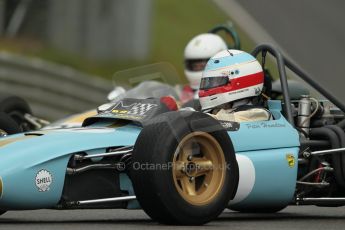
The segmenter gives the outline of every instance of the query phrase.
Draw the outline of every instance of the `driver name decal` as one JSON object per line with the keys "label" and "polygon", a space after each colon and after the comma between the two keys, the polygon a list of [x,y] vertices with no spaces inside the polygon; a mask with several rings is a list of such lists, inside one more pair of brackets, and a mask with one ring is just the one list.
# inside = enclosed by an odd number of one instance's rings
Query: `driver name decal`
{"label": "driver name decal", "polygon": [[262,122],[260,123],[252,123],[246,124],[246,127],[249,129],[268,128],[285,128],[286,126],[286,124],[282,123],[275,122],[275,123]]}

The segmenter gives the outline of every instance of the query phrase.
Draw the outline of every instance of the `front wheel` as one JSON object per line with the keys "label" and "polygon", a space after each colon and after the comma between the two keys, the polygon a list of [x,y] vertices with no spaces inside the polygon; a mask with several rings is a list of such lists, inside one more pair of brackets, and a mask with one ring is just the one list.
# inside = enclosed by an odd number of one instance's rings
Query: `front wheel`
{"label": "front wheel", "polygon": [[232,143],[227,133],[217,121],[207,115],[196,112],[171,112],[162,115],[150,124],[143,128],[134,147],[131,176],[135,193],[140,204],[146,213],[153,219],[161,223],[167,224],[190,225],[199,225],[210,221],[218,216],[225,208],[236,192],[238,181],[238,168]]}

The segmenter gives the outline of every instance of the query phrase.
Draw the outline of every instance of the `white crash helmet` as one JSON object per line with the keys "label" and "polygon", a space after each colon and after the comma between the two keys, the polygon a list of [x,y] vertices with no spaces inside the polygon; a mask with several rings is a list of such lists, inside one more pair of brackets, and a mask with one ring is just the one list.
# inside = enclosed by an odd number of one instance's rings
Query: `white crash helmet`
{"label": "white crash helmet", "polygon": [[189,82],[192,89],[197,90],[200,84],[200,80],[202,76],[202,73],[207,62],[210,58],[220,51],[228,49],[224,40],[218,35],[210,33],[205,33],[196,36],[188,43],[184,51],[185,65],[185,74]]}
{"label": "white crash helmet", "polygon": [[264,75],[262,67],[258,61],[250,54],[243,51],[235,50],[225,50],[218,53],[209,60],[204,70],[200,85],[199,94],[199,99],[203,110],[211,109],[223,104],[246,98],[260,95],[263,88],[264,79]]}

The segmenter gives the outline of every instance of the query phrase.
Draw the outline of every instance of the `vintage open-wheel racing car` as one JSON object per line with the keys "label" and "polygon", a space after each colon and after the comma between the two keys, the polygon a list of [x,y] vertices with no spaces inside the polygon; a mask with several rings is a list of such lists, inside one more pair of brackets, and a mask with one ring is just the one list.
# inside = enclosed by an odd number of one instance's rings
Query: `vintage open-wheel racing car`
{"label": "vintage open-wheel racing car", "polygon": [[[142,99],[125,98],[119,101],[99,106],[97,115],[86,119],[81,128],[40,130],[2,137],[0,141],[0,214],[12,210],[27,210],[47,208],[55,209],[124,208],[130,209],[142,208],[152,219],[161,223],[190,225],[203,224],[215,218],[226,208],[243,212],[276,212],[291,204],[327,206],[345,205],[345,132],[344,105],[316,83],[310,77],[270,45],[260,45],[252,52],[255,57],[261,53],[264,61],[268,52],[276,58],[281,85],[281,100],[268,100],[267,105],[273,116],[274,120],[241,123],[218,121],[205,113],[183,109],[172,112],[163,100],[154,98]],[[290,100],[287,79],[285,70],[286,66],[320,92],[327,100],[317,100],[305,95],[298,100]]]}

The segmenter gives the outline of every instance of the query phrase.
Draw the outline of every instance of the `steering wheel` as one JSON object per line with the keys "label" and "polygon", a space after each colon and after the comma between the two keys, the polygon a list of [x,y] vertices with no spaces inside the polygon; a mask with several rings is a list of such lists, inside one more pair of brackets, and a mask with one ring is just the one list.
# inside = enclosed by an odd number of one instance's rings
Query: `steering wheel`
{"label": "steering wheel", "polygon": [[209,29],[209,33],[213,33],[216,34],[222,31],[223,31],[227,34],[232,38],[233,44],[227,42],[228,49],[236,49],[240,50],[241,49],[241,45],[239,36],[232,24],[230,21],[228,24],[224,24],[218,25],[213,28],[210,31]]}

